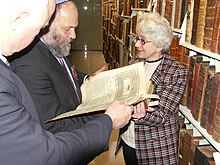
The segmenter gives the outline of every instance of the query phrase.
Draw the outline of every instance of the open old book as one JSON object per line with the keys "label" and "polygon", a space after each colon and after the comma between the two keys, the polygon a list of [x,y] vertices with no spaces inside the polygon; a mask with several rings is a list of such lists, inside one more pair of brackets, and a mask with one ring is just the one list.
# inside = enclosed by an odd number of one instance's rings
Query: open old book
{"label": "open old book", "polygon": [[[128,105],[133,105],[141,101],[145,100],[148,106],[157,105],[159,100],[159,95],[152,94],[154,87],[151,81],[146,81],[146,75],[143,61],[138,63],[134,64],[123,67],[102,72],[92,77],[85,81],[81,87],[82,97],[82,103],[78,106],[76,110],[71,111],[62,114],[48,121],[52,121],[81,114],[98,111],[106,109],[110,103],[116,100],[122,101]],[[157,100],[152,102],[151,103],[151,99]]]}

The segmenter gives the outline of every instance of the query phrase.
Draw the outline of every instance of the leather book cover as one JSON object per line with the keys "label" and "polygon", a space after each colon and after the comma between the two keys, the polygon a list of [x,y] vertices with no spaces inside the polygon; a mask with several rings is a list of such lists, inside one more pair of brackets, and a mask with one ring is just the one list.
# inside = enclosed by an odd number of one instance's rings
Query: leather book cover
{"label": "leather book cover", "polygon": [[213,155],[214,151],[215,153],[216,151],[217,150],[210,145],[206,145],[202,146],[199,146],[196,148],[195,155],[194,165],[207,165],[210,160],[214,160]]}
{"label": "leather book cover", "polygon": [[205,22],[204,35],[203,48],[207,50],[211,50],[211,48],[213,32],[215,18],[216,0],[213,0],[208,3],[207,4],[206,11]]}
{"label": "leather book cover", "polygon": [[218,102],[220,98],[219,99],[220,84],[219,86],[220,82],[220,77],[219,79],[220,74],[219,71],[217,74],[216,72],[213,78],[213,88],[211,98],[210,107],[208,119],[207,126],[207,132],[211,135],[213,135],[214,121],[215,123],[214,119],[215,121],[214,115],[215,117],[218,105]]}
{"label": "leather book cover", "polygon": [[171,21],[172,11],[172,7],[173,1],[171,0],[166,0],[165,11],[164,17],[169,21],[169,22],[171,26]]}
{"label": "leather book cover", "polygon": [[137,15],[134,15],[132,18],[132,33],[135,34],[136,34],[136,30],[137,22]]}
{"label": "leather book cover", "polygon": [[156,11],[161,15],[162,13],[162,5],[163,7],[162,3],[163,5],[163,0],[158,0],[157,3]]}
{"label": "leather book cover", "polygon": [[132,7],[135,8],[139,8],[138,4],[139,2],[139,0],[133,0],[133,2]]}
{"label": "leather book cover", "polygon": [[198,81],[198,84],[195,98],[194,111],[193,115],[194,119],[195,119],[200,122],[201,121],[202,109],[204,102],[205,89],[207,84],[207,79],[209,66],[209,62],[203,62],[200,66]]}
{"label": "leather book cover", "polygon": [[[190,59],[188,52],[189,51],[186,47],[185,49],[185,55],[184,53],[182,63],[187,70],[188,71],[188,75],[189,77],[189,69],[190,61],[191,57]],[[181,100],[181,104],[184,106],[188,105],[187,104],[188,91],[189,83],[189,78],[188,78],[187,83],[185,88],[184,93]]]}
{"label": "leather book cover", "polygon": [[190,58],[190,62],[188,76],[188,83],[189,81],[188,85],[187,98],[187,105],[186,105],[188,109],[191,109],[192,99],[193,84],[194,80],[194,67],[196,62],[199,63],[197,62],[202,62],[202,56],[198,55],[196,56],[191,56]]}
{"label": "leather book cover", "polygon": [[[219,116],[220,112],[219,111],[217,116],[217,113],[214,118],[216,118],[214,120],[213,135],[212,137],[213,139],[214,140],[219,143],[220,143],[220,124],[219,126],[220,122],[220,114]],[[217,110],[220,111],[220,109]]]}
{"label": "leather book cover", "polygon": [[173,38],[171,45],[169,49],[169,53],[172,58],[176,59],[177,54],[177,50],[179,43],[180,38],[179,37],[175,35]]}
{"label": "leather book cover", "polygon": [[127,1],[129,0],[123,0],[122,7],[122,15],[125,16],[126,16],[128,11],[127,10]]}
{"label": "leather book cover", "polygon": [[185,46],[184,48],[181,44],[180,46],[178,41],[177,49],[177,53],[176,60],[180,62],[181,63],[183,63],[183,57],[185,53]]}
{"label": "leather book cover", "polygon": [[213,34],[212,40],[211,49],[212,52],[220,54],[220,1],[217,1],[216,4],[215,16],[214,21],[215,19],[214,23]]}
{"label": "leather book cover", "polygon": [[197,33],[196,36],[196,43],[195,45],[200,48],[203,48],[203,44],[204,32],[205,21],[206,11],[207,0],[200,0],[199,12],[198,17]]}
{"label": "leather book cover", "polygon": [[200,0],[194,0],[194,4],[193,15],[193,20],[192,33],[191,44],[195,45],[196,41],[197,27],[198,22],[199,12]]}
{"label": "leather book cover", "polygon": [[179,152],[181,156],[181,159],[179,159],[179,165],[181,165],[188,164],[190,161],[190,157],[191,149],[190,151],[191,146],[191,142],[193,137],[192,133],[193,135],[193,130],[191,129],[186,129],[185,131],[180,134],[181,141],[180,148]]}
{"label": "leather book cover", "polygon": [[180,25],[181,20],[180,22],[181,18],[181,11],[182,7],[181,9],[182,4],[182,0],[176,0],[175,12],[174,27],[175,28],[180,29],[181,23]]}
{"label": "leather book cover", "polygon": [[198,84],[199,75],[200,67],[200,63],[195,63],[194,68],[193,80],[192,93],[191,103],[191,107],[190,109],[192,114],[196,121],[198,119],[195,117],[197,112],[196,111],[194,112],[195,103],[196,99],[196,96]]}
{"label": "leather book cover", "polygon": [[204,129],[207,129],[207,125],[208,119],[210,108],[211,99],[213,84],[213,77],[215,73],[215,70],[209,68],[207,80],[207,84],[206,86],[204,98],[204,102],[202,112],[200,124]]}
{"label": "leather book cover", "polygon": [[191,41],[192,33],[193,17],[193,16],[194,0],[188,0],[188,5],[187,16],[186,31],[185,42],[190,43]]}
{"label": "leather book cover", "polygon": [[220,96],[220,73],[218,73],[217,75],[216,73],[215,80],[215,84],[218,86],[216,90],[217,90],[216,92],[218,95],[216,99],[217,103],[216,102],[216,107],[214,116],[213,121],[213,136],[212,138],[216,141],[220,143],[220,100],[219,102]]}

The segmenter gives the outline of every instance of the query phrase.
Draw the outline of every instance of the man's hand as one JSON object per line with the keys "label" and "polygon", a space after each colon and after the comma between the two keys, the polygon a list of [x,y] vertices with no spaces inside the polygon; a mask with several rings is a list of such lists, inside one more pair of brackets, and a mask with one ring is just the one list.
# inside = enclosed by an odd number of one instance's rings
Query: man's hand
{"label": "man's hand", "polygon": [[133,111],[133,106],[128,106],[124,104],[123,103],[118,101],[115,101],[109,105],[105,112],[105,114],[109,115],[112,120],[113,125],[113,129],[119,129],[125,126],[129,121],[131,117],[131,115]]}

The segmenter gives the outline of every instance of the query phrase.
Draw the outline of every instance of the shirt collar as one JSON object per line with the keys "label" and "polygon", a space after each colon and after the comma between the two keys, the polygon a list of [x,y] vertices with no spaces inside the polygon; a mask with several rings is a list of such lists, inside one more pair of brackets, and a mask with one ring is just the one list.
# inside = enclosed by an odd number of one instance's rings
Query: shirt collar
{"label": "shirt collar", "polygon": [[1,54],[1,50],[0,53],[0,60],[1,60],[7,65],[9,65],[9,63],[7,59]]}

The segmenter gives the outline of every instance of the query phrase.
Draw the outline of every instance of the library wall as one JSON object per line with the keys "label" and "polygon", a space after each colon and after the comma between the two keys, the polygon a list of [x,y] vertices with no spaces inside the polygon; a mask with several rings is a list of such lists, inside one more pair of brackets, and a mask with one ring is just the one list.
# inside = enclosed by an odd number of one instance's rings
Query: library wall
{"label": "library wall", "polygon": [[170,55],[185,66],[188,70],[188,82],[181,102],[180,111],[180,118],[181,124],[179,144],[179,154],[180,164],[208,164],[214,164],[215,153],[220,154],[220,64],[220,0],[214,0],[140,0],[102,0],[102,19],[103,41],[103,53],[106,61],[109,65],[109,69],[113,69],[119,67],[126,66],[131,57],[136,56],[136,52],[133,41],[136,36],[136,25],[139,19],[150,12],[157,12],[169,21],[174,33],[174,38],[169,50]]}

